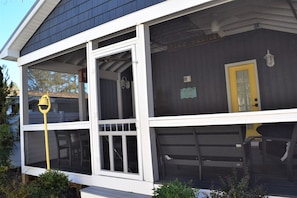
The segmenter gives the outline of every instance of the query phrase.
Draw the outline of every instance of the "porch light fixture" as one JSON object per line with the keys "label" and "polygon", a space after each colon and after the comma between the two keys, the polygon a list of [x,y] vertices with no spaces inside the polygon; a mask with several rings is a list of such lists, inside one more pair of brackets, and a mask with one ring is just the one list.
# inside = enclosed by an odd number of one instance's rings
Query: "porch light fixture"
{"label": "porch light fixture", "polygon": [[130,82],[124,75],[121,79],[120,84],[122,89],[129,89],[130,87]]}
{"label": "porch light fixture", "polygon": [[264,58],[266,61],[266,65],[269,67],[273,67],[275,64],[274,55],[270,54],[270,52],[267,48],[267,53],[264,57]]}
{"label": "porch light fixture", "polygon": [[50,99],[48,95],[48,93],[47,93],[41,97],[38,104],[39,110],[42,113],[44,117],[44,132],[45,142],[46,158],[47,170],[50,170],[50,162],[49,151],[48,138],[47,121],[47,114],[49,111],[51,107]]}

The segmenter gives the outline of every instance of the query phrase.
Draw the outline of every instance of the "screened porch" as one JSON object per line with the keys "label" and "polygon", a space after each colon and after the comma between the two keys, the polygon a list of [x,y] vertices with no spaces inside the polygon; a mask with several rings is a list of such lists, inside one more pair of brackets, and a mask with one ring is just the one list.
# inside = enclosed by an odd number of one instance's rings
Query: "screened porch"
{"label": "screened porch", "polygon": [[[245,125],[245,134],[237,146],[252,136],[259,136],[258,127],[264,124],[275,123],[293,123],[297,121],[296,81],[297,65],[296,53],[297,35],[283,28],[277,29],[264,23],[270,15],[265,15],[265,20],[255,21],[253,10],[257,7],[267,5],[263,2],[253,1],[250,5],[243,8],[236,2],[164,20],[150,22],[141,30],[140,26],[129,28],[53,55],[23,68],[24,75],[28,78],[28,83],[23,85],[28,92],[24,97],[24,149],[25,165],[28,170],[32,167],[45,168],[42,118],[33,122],[33,114],[38,115],[37,100],[32,98],[32,92],[44,93],[48,88],[54,106],[49,115],[51,166],[68,172],[81,173],[81,177],[88,175],[118,176],[131,179],[143,179],[143,168],[148,164],[153,164],[154,183],[163,182],[177,177],[183,180],[193,180],[196,186],[208,188],[212,182],[217,182],[217,177],[229,172],[233,168],[211,167],[202,168],[203,179],[199,180],[200,175],[197,166],[190,166],[182,164],[165,166],[158,142],[159,129],[181,128],[186,127],[235,126]],[[297,192],[292,188],[297,184],[287,178],[285,164],[280,160],[273,162],[263,160],[261,139],[253,139],[246,161],[253,161],[252,176],[267,186],[268,191],[278,194]],[[67,150],[59,156],[56,131],[77,131],[87,131],[90,140],[82,144],[80,139],[78,145]],[[230,24],[221,23],[220,31],[200,29],[205,26],[209,27],[213,20],[211,14],[219,11],[222,20],[231,18]],[[268,63],[264,56],[274,54],[274,64]],[[152,156],[142,156],[144,148],[151,148]],[[139,33],[147,39],[140,46]],[[235,8],[241,8],[232,17],[230,12]],[[221,138],[222,144],[228,142],[229,138]],[[181,131],[180,140],[187,139]],[[292,12],[291,8],[286,8],[286,13]],[[56,83],[51,85],[46,79]],[[182,152],[177,155],[185,158]],[[297,25],[291,20],[291,26]],[[45,87],[40,86],[46,80]],[[43,77],[36,81],[43,72]],[[146,71],[145,75],[138,70]],[[57,79],[64,79],[62,83]]]}

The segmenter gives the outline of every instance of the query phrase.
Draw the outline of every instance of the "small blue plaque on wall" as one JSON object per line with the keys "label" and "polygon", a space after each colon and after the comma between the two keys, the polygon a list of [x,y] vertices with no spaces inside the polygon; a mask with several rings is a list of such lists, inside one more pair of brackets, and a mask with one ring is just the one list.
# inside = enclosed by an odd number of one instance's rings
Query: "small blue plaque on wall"
{"label": "small blue plaque on wall", "polygon": [[186,87],[188,88],[184,88],[180,89],[180,98],[183,99],[192,98],[196,98],[197,96],[196,87]]}

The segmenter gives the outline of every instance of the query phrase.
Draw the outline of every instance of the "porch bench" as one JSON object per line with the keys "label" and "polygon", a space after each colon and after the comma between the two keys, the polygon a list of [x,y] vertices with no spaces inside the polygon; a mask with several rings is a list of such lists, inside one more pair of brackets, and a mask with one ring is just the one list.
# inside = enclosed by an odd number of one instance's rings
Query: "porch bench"
{"label": "porch bench", "polygon": [[244,142],[245,134],[245,127],[237,125],[238,126],[216,126],[194,127],[159,128],[156,128],[156,133],[158,150],[161,161],[160,164],[163,176],[165,175],[166,165],[197,166],[199,173],[199,179],[202,180],[202,171],[203,167],[216,167],[237,168],[241,168],[247,170],[248,165],[247,160],[248,150],[250,147],[250,139]]}
{"label": "porch bench", "polygon": [[156,128],[157,145],[160,158],[160,164],[162,171],[162,175],[165,176],[166,166],[169,165],[197,166],[199,169],[199,175],[201,175],[201,163],[199,159],[200,158],[199,154],[199,150],[197,142],[195,138],[195,132],[194,128],[188,127],[180,127],[176,128]]}

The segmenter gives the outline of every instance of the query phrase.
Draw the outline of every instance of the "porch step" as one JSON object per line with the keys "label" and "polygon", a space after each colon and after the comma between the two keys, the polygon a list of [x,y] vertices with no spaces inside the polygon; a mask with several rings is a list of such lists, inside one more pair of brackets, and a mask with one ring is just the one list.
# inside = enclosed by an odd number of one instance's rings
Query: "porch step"
{"label": "porch step", "polygon": [[92,187],[87,187],[82,189],[81,192],[81,198],[151,198],[151,196],[147,195],[139,194],[128,192],[111,189],[104,188],[91,186]]}

